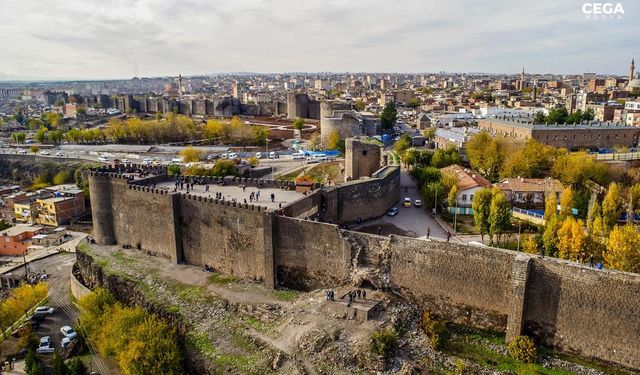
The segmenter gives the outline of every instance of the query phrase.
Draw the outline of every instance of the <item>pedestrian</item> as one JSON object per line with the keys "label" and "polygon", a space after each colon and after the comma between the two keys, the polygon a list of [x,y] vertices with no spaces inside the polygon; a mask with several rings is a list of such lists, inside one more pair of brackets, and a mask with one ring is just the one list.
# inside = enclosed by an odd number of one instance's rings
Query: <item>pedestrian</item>
{"label": "pedestrian", "polygon": [[244,185],[242,185],[242,191],[245,192],[246,188],[246,186]]}
{"label": "pedestrian", "polygon": [[247,201],[245,197],[244,202],[244,204],[247,204]]}
{"label": "pedestrian", "polygon": [[282,208],[282,202],[279,203],[279,208]]}
{"label": "pedestrian", "polygon": [[274,192],[273,194],[272,192],[270,196],[271,197],[271,201],[274,202],[275,196]]}
{"label": "pedestrian", "polygon": [[447,230],[446,236],[447,234],[447,242],[449,242],[451,235]]}
{"label": "pedestrian", "polygon": [[209,192],[209,186],[208,183],[205,187],[205,192]]}
{"label": "pedestrian", "polygon": [[381,230],[382,232],[381,226],[378,226],[377,229],[377,234],[380,235],[381,235]]}
{"label": "pedestrian", "polygon": [[325,293],[326,297],[326,300],[329,301],[330,299],[330,292],[328,289]]}
{"label": "pedestrian", "polygon": [[331,301],[334,301],[335,299],[335,292],[332,290],[330,290],[330,297]]}
{"label": "pedestrian", "polygon": [[543,246],[541,246],[540,252],[541,258],[544,258],[545,256],[545,247]]}
{"label": "pedestrian", "polygon": [[589,260],[589,267],[592,268],[594,267],[594,259],[593,255],[590,255]]}
{"label": "pedestrian", "polygon": [[430,229],[428,226],[427,231],[427,239],[429,239],[430,235]]}
{"label": "pedestrian", "polygon": [[366,300],[366,290],[362,290],[362,296],[363,300]]}
{"label": "pedestrian", "polygon": [[361,296],[361,290],[358,289],[356,292],[358,300]]}

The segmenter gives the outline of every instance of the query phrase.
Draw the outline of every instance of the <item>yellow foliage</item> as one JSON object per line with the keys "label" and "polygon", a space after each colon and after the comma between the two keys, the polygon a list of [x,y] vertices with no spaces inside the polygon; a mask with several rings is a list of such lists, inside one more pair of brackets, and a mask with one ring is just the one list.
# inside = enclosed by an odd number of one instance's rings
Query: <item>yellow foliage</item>
{"label": "yellow foliage", "polygon": [[11,325],[29,310],[35,306],[39,302],[48,296],[48,285],[45,283],[39,283],[35,285],[26,284],[19,287],[10,292],[9,296],[0,304],[0,322],[4,327]]}
{"label": "yellow foliage", "polygon": [[528,235],[523,239],[523,243],[522,246],[523,252],[533,254],[538,254],[539,251],[538,246],[535,240],[535,236],[533,235]]}
{"label": "yellow foliage", "polygon": [[165,374],[182,374],[182,355],[178,347],[175,329],[171,327],[164,321],[148,313],[140,307],[127,307],[115,301],[114,297],[104,289],[96,289],[93,293],[80,299],[79,303],[82,312],[80,317],[81,327],[85,330],[90,341],[95,344],[100,354],[117,359],[124,375]]}
{"label": "yellow foliage", "polygon": [[199,160],[201,159],[203,155],[203,151],[195,148],[191,146],[188,146],[181,151],[180,154],[182,157],[183,162],[187,163],[200,161]]}
{"label": "yellow foliage", "polygon": [[578,260],[581,255],[586,255],[585,248],[586,235],[584,225],[583,220],[576,220],[569,216],[562,224],[558,230],[557,234],[558,240],[558,247],[559,255],[561,258],[573,260]]}
{"label": "yellow foliage", "polygon": [[634,225],[626,225],[624,226],[615,226],[609,235],[607,243],[607,248],[604,254],[604,258],[605,264],[609,267],[623,271],[640,273],[640,235]]}

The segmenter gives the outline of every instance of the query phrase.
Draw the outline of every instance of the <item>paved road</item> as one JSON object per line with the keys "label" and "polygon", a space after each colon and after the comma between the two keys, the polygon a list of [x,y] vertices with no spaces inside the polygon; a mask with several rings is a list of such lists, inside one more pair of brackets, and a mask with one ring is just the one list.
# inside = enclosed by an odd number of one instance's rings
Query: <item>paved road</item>
{"label": "paved road", "polygon": [[410,235],[416,237],[427,236],[427,228],[430,228],[430,237],[445,239],[447,234],[438,223],[431,217],[431,213],[424,206],[420,208],[413,207],[409,208],[402,207],[402,202],[405,197],[410,197],[412,202],[418,199],[422,200],[418,187],[406,170],[401,169],[401,199],[393,206],[399,208],[399,214],[393,217],[386,216],[373,220],[364,222],[360,225],[353,228],[355,229],[383,224],[391,224],[406,232]]}

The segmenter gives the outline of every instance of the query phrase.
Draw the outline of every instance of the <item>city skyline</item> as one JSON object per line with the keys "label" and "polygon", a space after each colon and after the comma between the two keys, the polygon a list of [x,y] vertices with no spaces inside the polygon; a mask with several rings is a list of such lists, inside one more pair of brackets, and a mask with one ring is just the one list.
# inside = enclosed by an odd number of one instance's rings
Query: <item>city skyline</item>
{"label": "city skyline", "polygon": [[633,21],[640,8],[639,3],[623,2],[624,14],[619,18],[593,20],[586,18],[582,10],[584,1],[573,0],[558,4],[552,1],[541,1],[534,3],[500,1],[487,5],[466,1],[449,4],[433,1],[405,1],[389,6],[380,1],[357,1],[346,4],[336,1],[309,4],[290,1],[247,1],[230,3],[201,1],[116,1],[106,6],[93,1],[79,6],[70,0],[57,3],[54,14],[44,1],[21,2],[9,0],[0,16],[0,35],[7,40],[0,63],[0,80],[93,80],[172,76],[181,73],[185,76],[235,72],[275,73],[280,72],[473,72],[518,74],[524,65],[527,72],[538,73],[578,74],[584,72],[625,75],[632,58],[640,56],[634,36],[640,29]]}

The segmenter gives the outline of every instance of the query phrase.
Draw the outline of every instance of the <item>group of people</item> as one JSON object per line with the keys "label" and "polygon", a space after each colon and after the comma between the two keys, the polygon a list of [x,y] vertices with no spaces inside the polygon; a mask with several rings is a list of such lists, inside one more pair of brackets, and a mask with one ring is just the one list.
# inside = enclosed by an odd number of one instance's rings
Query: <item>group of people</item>
{"label": "group of people", "polygon": [[356,299],[360,299],[361,298],[366,301],[366,290],[362,290],[358,289],[357,290],[349,291],[347,295],[348,301],[348,306],[352,306],[351,305]]}

